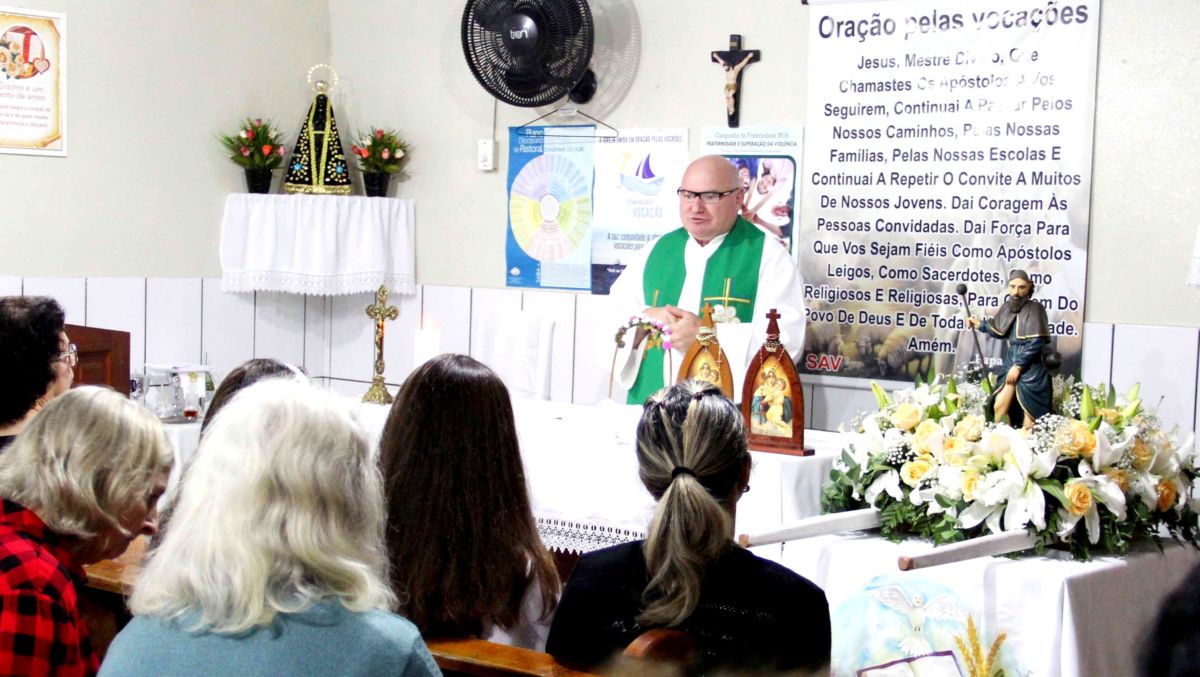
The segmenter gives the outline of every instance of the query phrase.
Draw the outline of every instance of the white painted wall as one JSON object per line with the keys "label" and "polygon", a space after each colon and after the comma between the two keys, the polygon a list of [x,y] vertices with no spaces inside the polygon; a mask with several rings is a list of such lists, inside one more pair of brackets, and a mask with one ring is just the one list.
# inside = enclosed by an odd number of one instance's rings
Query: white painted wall
{"label": "white painted wall", "polygon": [[244,188],[243,172],[225,158],[215,134],[235,130],[240,119],[252,115],[277,120],[293,142],[312,92],[304,79],[309,66],[329,58],[329,3],[280,0],[22,0],[2,3],[67,14],[67,158],[53,158],[0,154],[0,200],[4,215],[0,231],[0,275],[149,277],[219,275],[218,236],[225,195]]}
{"label": "white painted wall", "polygon": [[[376,123],[402,128],[415,145],[408,179],[398,185],[399,194],[417,200],[418,279],[423,285],[502,287],[507,129],[543,113],[496,104],[475,82],[465,64],[458,39],[463,0],[333,0],[302,2],[279,0],[27,0],[25,6],[68,14],[70,60],[68,118],[70,157],[63,159],[0,155],[0,196],[5,216],[0,243],[0,276],[217,277],[217,235],[223,196],[242,187],[240,171],[224,159],[213,136],[249,112],[275,118],[293,138],[310,95],[303,74],[312,63],[331,59],[343,76],[333,99],[347,145],[353,131]],[[1196,129],[1200,84],[1191,76],[1200,61],[1200,4],[1190,0],[1108,0],[1102,5],[1087,320],[1094,323],[1200,327],[1200,291],[1183,286],[1197,227],[1192,216],[1199,212],[1200,134]],[[688,126],[697,139],[703,126],[722,124],[722,73],[707,57],[735,31],[744,34],[747,48],[763,49],[763,61],[746,70],[742,103],[744,124],[803,123],[808,22],[814,10],[793,0],[591,0],[598,14],[632,16],[643,47],[631,90],[606,119],[616,126]],[[496,135],[500,169],[485,174],[474,171],[475,140]]]}

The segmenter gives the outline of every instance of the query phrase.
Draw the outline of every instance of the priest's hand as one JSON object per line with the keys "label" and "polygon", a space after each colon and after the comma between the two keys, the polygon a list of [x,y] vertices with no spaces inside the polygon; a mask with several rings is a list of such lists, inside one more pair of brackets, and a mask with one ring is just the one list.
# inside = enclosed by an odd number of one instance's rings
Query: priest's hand
{"label": "priest's hand", "polygon": [[672,318],[670,324],[672,347],[684,352],[688,350],[695,341],[700,325],[700,318],[694,313],[668,304],[665,309]]}
{"label": "priest's hand", "polygon": [[[674,317],[668,312],[667,307],[647,307],[641,312],[641,316],[646,319],[656,321],[665,326],[670,326],[674,321]],[[649,333],[647,329],[639,326],[635,333],[632,346],[636,347],[640,346]]]}
{"label": "priest's hand", "polygon": [[1020,366],[1015,365],[1010,368],[1007,374],[1005,381],[1006,385],[1014,385],[1017,383],[1021,373]]}
{"label": "priest's hand", "polygon": [[968,316],[966,319],[967,324],[968,324],[974,329],[978,329],[980,325],[980,320],[972,316]]}

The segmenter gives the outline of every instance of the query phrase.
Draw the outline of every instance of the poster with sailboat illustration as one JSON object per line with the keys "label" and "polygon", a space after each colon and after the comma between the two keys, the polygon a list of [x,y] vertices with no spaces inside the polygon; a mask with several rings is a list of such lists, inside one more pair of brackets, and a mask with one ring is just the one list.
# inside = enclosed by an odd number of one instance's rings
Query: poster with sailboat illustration
{"label": "poster with sailboat illustration", "polygon": [[606,294],[633,254],[665,233],[680,226],[676,190],[688,162],[688,129],[623,129],[618,137],[597,139],[594,148],[594,167],[591,275],[592,293]]}

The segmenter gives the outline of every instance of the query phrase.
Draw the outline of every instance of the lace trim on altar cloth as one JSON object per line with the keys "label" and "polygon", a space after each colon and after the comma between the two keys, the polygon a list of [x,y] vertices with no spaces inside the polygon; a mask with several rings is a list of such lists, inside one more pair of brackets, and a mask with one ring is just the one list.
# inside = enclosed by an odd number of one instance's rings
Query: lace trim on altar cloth
{"label": "lace trim on altar cloth", "polygon": [[221,291],[233,293],[259,291],[291,293],[318,296],[327,295],[334,296],[374,292],[383,284],[393,294],[408,295],[416,292],[415,276],[410,274],[397,274],[374,271],[332,275],[317,275],[280,271],[229,271],[222,276]]}
{"label": "lace trim on altar cloth", "polygon": [[627,542],[646,539],[646,534],[640,531],[607,525],[551,518],[539,518],[537,520],[537,529],[545,547],[554,551],[582,554]]}

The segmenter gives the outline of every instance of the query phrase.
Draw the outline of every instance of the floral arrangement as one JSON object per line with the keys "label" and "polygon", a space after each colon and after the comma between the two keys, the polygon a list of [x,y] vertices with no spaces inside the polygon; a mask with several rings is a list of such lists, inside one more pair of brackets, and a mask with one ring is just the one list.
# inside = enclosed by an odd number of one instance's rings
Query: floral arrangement
{"label": "floral arrangement", "polygon": [[1192,436],[1180,443],[1178,430],[1164,431],[1158,417],[1142,408],[1138,385],[1121,398],[1111,385],[1094,388],[1057,375],[1054,380],[1053,412],[1038,419],[1030,432],[986,421],[987,384],[936,380],[889,396],[876,384],[871,384],[880,410],[859,415],[844,432],[850,441],[834,464],[821,498],[826,513],[873,507],[879,510],[883,535],[895,539],[910,533],[943,544],[1007,530],[1027,529],[1035,536],[1038,553],[1048,546],[1064,546],[1078,559],[1087,559],[1094,548],[1122,555],[1134,540],[1163,533],[1197,546],[1198,518],[1189,498],[1197,472]]}
{"label": "floral arrangement", "polygon": [[359,167],[363,172],[376,173],[395,173],[399,172],[409,151],[409,146],[395,130],[375,129],[369,132],[360,133],[361,140],[351,147],[351,152],[359,158]]}
{"label": "floral arrangement", "polygon": [[627,322],[618,329],[614,339],[619,348],[623,346],[624,337],[629,330],[646,329],[650,334],[646,344],[646,348],[661,347],[665,350],[670,351],[672,346],[671,341],[671,333],[669,325],[655,320],[638,316],[631,316]]}
{"label": "floral arrangement", "polygon": [[286,152],[282,135],[269,121],[264,121],[260,118],[251,119],[247,118],[244,122],[240,131],[235,135],[221,134],[220,139],[223,146],[231,153],[230,158],[238,166],[248,169],[274,169],[280,166]]}
{"label": "floral arrangement", "polygon": [[662,347],[666,352],[668,371],[673,373],[672,360],[672,352],[671,333],[669,325],[660,321],[635,315],[630,317],[628,321],[619,327],[615,335],[615,345],[609,381],[608,396],[611,400],[616,367],[616,360],[620,350],[625,346],[624,339],[629,330],[646,330],[648,334],[645,343],[645,348]]}

